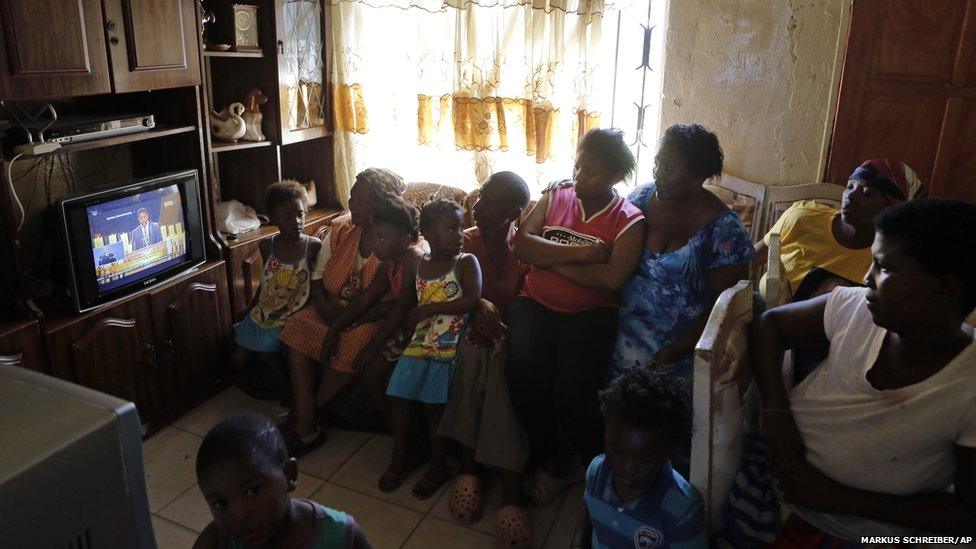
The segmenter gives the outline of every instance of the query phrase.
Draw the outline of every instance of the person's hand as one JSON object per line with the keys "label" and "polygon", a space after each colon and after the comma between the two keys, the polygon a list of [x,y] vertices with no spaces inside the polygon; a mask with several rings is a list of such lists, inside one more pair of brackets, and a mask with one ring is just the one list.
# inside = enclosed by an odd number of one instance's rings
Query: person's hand
{"label": "person's hand", "polygon": [[355,359],[353,363],[353,370],[357,372],[364,372],[369,365],[374,359],[379,352],[379,350],[377,346],[373,344],[367,344],[360,352]]}
{"label": "person's hand", "polygon": [[772,476],[777,479],[791,471],[807,466],[805,457],[806,449],[792,414],[784,411],[774,410],[767,410],[762,413],[763,430],[766,441],[767,462]]}
{"label": "person's hand", "polygon": [[330,328],[323,342],[320,353],[320,362],[323,364],[328,364],[336,352],[338,340],[338,333]]}
{"label": "person's hand", "polygon": [[842,504],[849,499],[846,487],[825,475],[816,468],[805,463],[794,468],[780,472],[779,480],[779,486],[783,492],[783,498],[788,502],[797,504],[818,512],[846,512]]}
{"label": "person's hand", "polygon": [[480,347],[490,343],[497,343],[503,340],[507,331],[507,327],[502,320],[501,314],[494,304],[487,300],[482,298],[473,316],[471,325],[468,331],[468,340]]}
{"label": "person's hand", "polygon": [[562,180],[554,181],[550,183],[542,190],[542,194],[545,194],[556,189],[570,187],[574,186],[574,181],[570,179],[564,179]]}
{"label": "person's hand", "polygon": [[604,263],[609,260],[612,250],[611,246],[599,240],[597,243],[584,245],[582,251],[583,263]]}

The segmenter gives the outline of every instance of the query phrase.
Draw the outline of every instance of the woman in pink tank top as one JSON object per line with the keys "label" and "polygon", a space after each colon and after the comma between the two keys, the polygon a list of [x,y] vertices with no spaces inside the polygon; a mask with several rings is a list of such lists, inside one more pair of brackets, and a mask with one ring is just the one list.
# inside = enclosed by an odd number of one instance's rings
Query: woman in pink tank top
{"label": "woman in pink tank top", "polygon": [[522,292],[508,308],[506,321],[509,327],[506,371],[513,405],[529,437],[531,462],[540,467],[530,494],[538,500],[550,499],[567,478],[564,470],[568,459],[578,452],[586,463],[602,451],[603,428],[597,402],[597,391],[605,385],[611,349],[616,336],[618,291],[631,277],[639,261],[644,235],[644,218],[640,210],[612,189],[635,169],[635,160],[618,129],[595,129],[586,134],[578,147],[573,186],[558,186],[543,197],[520,228],[514,244],[514,253],[531,266]]}

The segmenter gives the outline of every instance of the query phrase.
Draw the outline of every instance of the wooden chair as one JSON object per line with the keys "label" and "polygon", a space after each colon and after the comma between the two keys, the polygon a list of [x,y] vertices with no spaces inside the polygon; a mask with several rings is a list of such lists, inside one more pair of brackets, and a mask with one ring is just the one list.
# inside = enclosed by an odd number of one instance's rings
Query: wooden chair
{"label": "wooden chair", "polygon": [[690,482],[701,494],[704,500],[706,523],[712,533],[720,529],[723,509],[732,483],[742,461],[744,433],[755,420],[758,403],[758,393],[748,360],[747,329],[753,314],[753,296],[751,282],[741,281],[720,295],[711,312],[705,329],[696,346],[694,357],[692,398],[694,414],[690,469]]}
{"label": "wooden chair", "polygon": [[816,183],[790,186],[767,186],[764,209],[762,219],[762,231],[758,234],[760,238],[768,232],[783,213],[795,202],[805,200],[813,200],[839,208],[845,187],[844,186],[824,183]]}
{"label": "wooden chair", "polygon": [[704,185],[706,189],[712,192],[717,196],[728,206],[740,216],[750,237],[753,242],[757,241],[764,233],[759,232],[762,228],[761,220],[767,191],[767,186],[747,181],[732,175],[723,173],[720,178]]}
{"label": "wooden chair", "polygon": [[790,301],[791,291],[789,285],[789,281],[785,276],[785,270],[781,260],[781,242],[779,233],[771,233],[766,264],[766,287],[765,302],[767,309],[781,305]]}

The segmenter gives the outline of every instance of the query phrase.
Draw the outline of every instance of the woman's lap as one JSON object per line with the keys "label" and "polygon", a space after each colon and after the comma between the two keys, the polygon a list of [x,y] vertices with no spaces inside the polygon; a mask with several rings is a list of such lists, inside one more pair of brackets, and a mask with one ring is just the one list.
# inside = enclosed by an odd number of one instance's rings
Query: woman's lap
{"label": "woman's lap", "polygon": [[[303,309],[288,319],[284,328],[279,336],[279,340],[288,347],[290,352],[297,352],[316,361],[320,358],[322,345],[329,329],[314,308],[310,306]],[[357,326],[343,331],[340,335],[335,355],[328,365],[331,369],[342,372],[355,372],[353,364],[360,351],[366,346],[378,327],[377,322]]]}

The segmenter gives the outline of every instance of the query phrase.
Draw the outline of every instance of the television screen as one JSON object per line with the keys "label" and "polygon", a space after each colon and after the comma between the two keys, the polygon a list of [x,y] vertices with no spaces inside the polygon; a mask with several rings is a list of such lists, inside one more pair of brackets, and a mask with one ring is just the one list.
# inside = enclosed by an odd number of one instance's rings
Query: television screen
{"label": "television screen", "polygon": [[134,278],[143,278],[184,262],[187,254],[185,223],[181,193],[177,185],[169,186],[86,207],[91,240],[95,274],[99,294],[103,295],[127,284]]}
{"label": "television screen", "polygon": [[169,174],[121,185],[109,190],[71,198],[61,203],[67,257],[71,266],[71,284],[77,310],[85,311],[124,297],[135,291],[155,285],[201,264],[205,259],[205,243],[199,185],[195,170]]}

